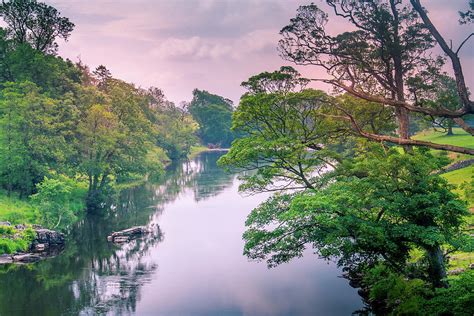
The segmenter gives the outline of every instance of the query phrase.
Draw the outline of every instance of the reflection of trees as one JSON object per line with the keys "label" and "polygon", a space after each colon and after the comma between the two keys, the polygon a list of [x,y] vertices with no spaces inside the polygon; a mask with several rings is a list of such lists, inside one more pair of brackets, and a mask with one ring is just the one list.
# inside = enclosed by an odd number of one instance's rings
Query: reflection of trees
{"label": "reflection of trees", "polygon": [[0,266],[0,315],[28,315],[99,314],[103,313],[126,314],[134,311],[139,298],[142,285],[148,282],[157,267],[155,263],[150,261],[147,255],[155,245],[163,239],[157,225],[151,235],[120,246],[107,243],[106,236],[112,232],[138,225],[150,225],[153,221],[153,217],[161,213],[165,204],[174,201],[185,189],[193,189],[196,202],[218,194],[233,181],[234,176],[226,173],[218,168],[215,163],[220,155],[216,153],[205,153],[196,160],[172,167],[161,184],[147,184],[122,191],[118,195],[109,211],[104,216],[91,216],[78,223],[69,236],[65,251],[58,256],[29,266]]}
{"label": "reflection of trees", "polygon": [[234,179],[235,175],[229,173],[218,167],[216,163],[222,154],[222,152],[204,152],[198,157],[200,158],[185,163],[180,166],[173,169],[172,175],[168,178],[163,186],[167,190],[171,190],[173,193],[177,194],[181,193],[184,189],[189,188],[193,190],[195,201],[200,201],[219,194],[226,188],[230,186]]}

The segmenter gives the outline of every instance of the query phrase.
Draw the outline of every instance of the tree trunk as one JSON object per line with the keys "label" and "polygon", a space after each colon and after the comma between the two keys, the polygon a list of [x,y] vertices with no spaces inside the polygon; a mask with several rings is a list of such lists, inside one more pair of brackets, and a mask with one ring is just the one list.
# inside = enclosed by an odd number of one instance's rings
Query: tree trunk
{"label": "tree trunk", "polygon": [[446,280],[447,277],[443,254],[441,249],[439,245],[435,245],[437,246],[427,247],[426,249],[428,257],[429,265],[429,271],[428,269],[430,279],[432,283],[435,287],[448,287],[448,284]]}
{"label": "tree trunk", "polygon": [[403,108],[398,108],[397,110],[396,108],[396,112],[398,123],[398,133],[400,138],[405,139],[409,139],[409,115],[407,110]]}
{"label": "tree trunk", "polygon": [[448,121],[447,131],[447,135],[450,136],[454,135],[453,130],[453,122],[450,118]]}

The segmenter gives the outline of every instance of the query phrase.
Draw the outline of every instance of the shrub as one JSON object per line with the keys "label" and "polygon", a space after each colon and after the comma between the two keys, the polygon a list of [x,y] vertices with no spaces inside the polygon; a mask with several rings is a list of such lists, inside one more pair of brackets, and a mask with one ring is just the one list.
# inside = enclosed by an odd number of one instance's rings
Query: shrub
{"label": "shrub", "polygon": [[65,228],[76,220],[84,208],[84,190],[82,190],[79,184],[73,180],[64,176],[58,176],[55,178],[51,178],[45,177],[43,181],[37,185],[37,193],[31,196],[39,211],[40,221],[42,225],[51,228]]}
{"label": "shrub", "polygon": [[427,300],[425,310],[427,315],[449,315],[470,316],[474,315],[474,270],[470,270],[463,273],[457,278],[451,279],[449,288],[440,288],[435,291],[435,295],[432,299]]}

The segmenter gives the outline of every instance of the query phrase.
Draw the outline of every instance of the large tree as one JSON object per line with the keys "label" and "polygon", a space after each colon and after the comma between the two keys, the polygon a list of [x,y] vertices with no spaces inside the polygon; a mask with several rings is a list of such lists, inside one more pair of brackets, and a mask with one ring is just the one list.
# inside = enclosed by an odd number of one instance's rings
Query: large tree
{"label": "large tree", "polygon": [[[415,145],[448,150],[463,153],[474,154],[474,149],[457,146],[438,144],[410,139],[409,130],[410,111],[429,116],[453,119],[469,133],[474,134],[474,130],[462,119],[474,112],[474,102],[470,100],[459,56],[461,49],[472,34],[456,48],[449,46],[429,18],[426,11],[418,0],[411,0],[409,5],[397,0],[363,1],[344,0],[340,1],[327,0],[326,3],[337,18],[342,18],[349,22],[355,30],[332,35],[328,32],[329,15],[314,4],[299,7],[296,18],[291,19],[290,24],[282,29],[279,47],[283,57],[300,65],[315,65],[324,69],[328,76],[313,79],[330,84],[337,90],[346,92],[360,99],[392,107],[398,121],[398,135],[376,134],[361,128],[355,118],[346,114],[346,119],[359,135],[377,141],[386,141],[408,146]],[[442,104],[427,104],[417,97],[423,90],[423,84],[434,81],[442,74],[442,67],[445,62],[443,57],[432,57],[433,49],[437,43],[451,62],[456,81],[457,93],[461,102],[458,108],[452,109]]]}
{"label": "large tree", "polygon": [[3,0],[0,6],[0,16],[7,25],[7,34],[17,45],[22,44],[28,44],[35,49],[45,53],[56,53],[58,45],[56,42],[57,38],[61,38],[67,40],[75,26],[68,18],[61,16],[59,11],[53,7],[41,2],[34,0],[11,0],[7,1]]}
{"label": "large tree", "polygon": [[[362,128],[377,133],[391,130],[392,110],[377,103],[358,100],[349,94],[332,97],[323,92],[304,88],[305,82],[291,69],[283,68],[276,72],[259,74],[243,84],[250,89],[241,99],[233,118],[233,128],[241,132],[241,137],[234,142],[228,154],[221,158],[220,164],[248,171],[241,176],[243,182],[240,189],[250,193],[278,192],[251,212],[247,221],[245,253],[253,259],[267,259],[270,267],[302,255],[305,248],[312,245],[316,253],[326,258],[337,258],[342,266],[351,269],[365,269],[381,262],[408,278],[411,274],[408,263],[411,250],[420,249],[425,255],[425,261],[416,270],[417,276],[424,278],[435,286],[445,286],[445,253],[443,247],[454,249],[468,239],[460,230],[463,215],[467,214],[466,206],[452,191],[446,181],[434,172],[447,162],[432,156],[427,150],[413,149],[406,152],[400,148],[388,148],[382,144],[354,140],[341,118],[341,112],[357,119]],[[341,150],[347,141],[351,141],[356,154],[345,155]]]}

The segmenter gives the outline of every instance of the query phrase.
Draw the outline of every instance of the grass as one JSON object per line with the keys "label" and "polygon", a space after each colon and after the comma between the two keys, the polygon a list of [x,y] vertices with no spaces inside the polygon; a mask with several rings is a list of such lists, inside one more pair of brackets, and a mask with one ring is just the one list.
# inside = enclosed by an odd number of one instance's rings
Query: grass
{"label": "grass", "polygon": [[[414,136],[413,139],[428,141],[436,143],[453,145],[471,148],[474,148],[474,137],[460,128],[453,128],[454,135],[447,136],[445,131],[437,131],[432,129],[424,131]],[[471,166],[446,173],[442,175],[449,182],[457,187],[455,191],[462,197],[466,199],[471,209],[474,209],[474,196],[465,196],[465,190],[460,187],[467,182],[469,183],[474,175],[474,165]],[[448,157],[454,162],[467,159],[472,159],[472,156],[458,153],[448,153]],[[434,151],[439,153],[442,151]]]}
{"label": "grass", "polygon": [[16,229],[11,226],[0,226],[0,255],[5,253],[9,254],[21,251],[25,251],[29,248],[30,244],[36,235],[34,231],[30,228],[21,231],[17,231]]}
{"label": "grass", "polygon": [[[423,131],[414,136],[413,135],[413,139],[432,142],[434,143],[443,144],[466,147],[470,148],[474,148],[474,137],[466,132],[460,128],[453,128],[454,135],[447,136],[445,131],[436,131],[432,129]],[[455,162],[461,160],[472,158],[472,156],[463,154],[455,153],[449,153],[448,156]]]}
{"label": "grass", "polygon": [[449,172],[442,175],[448,182],[456,186],[455,192],[457,193],[467,201],[471,210],[473,210],[474,206],[474,194],[466,194],[465,188],[461,186],[468,186],[472,179],[474,175],[474,164],[465,168],[460,169]]}
{"label": "grass", "polygon": [[192,146],[190,152],[188,156],[188,159],[192,159],[199,155],[201,153],[209,149],[205,146],[201,145],[198,146]]}
{"label": "grass", "polygon": [[22,200],[17,197],[13,195],[9,196],[4,192],[0,191],[0,221],[8,221],[13,224],[26,223],[36,223],[36,215],[35,208],[28,201]]}

